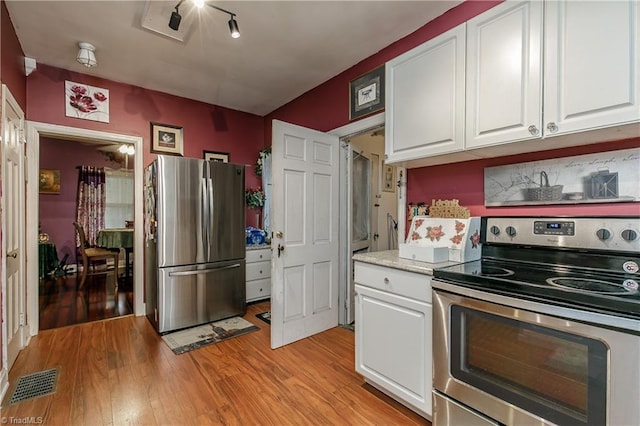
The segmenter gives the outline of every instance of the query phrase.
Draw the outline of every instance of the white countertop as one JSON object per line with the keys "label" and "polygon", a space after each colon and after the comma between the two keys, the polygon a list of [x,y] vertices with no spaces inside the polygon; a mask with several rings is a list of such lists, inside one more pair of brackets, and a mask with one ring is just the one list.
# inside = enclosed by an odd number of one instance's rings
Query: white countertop
{"label": "white countertop", "polygon": [[365,253],[359,253],[354,255],[352,260],[356,261],[378,265],[427,275],[432,275],[434,268],[449,266],[458,263],[458,262],[447,261],[438,263],[431,263],[407,259],[399,257],[399,250],[389,250],[387,251]]}

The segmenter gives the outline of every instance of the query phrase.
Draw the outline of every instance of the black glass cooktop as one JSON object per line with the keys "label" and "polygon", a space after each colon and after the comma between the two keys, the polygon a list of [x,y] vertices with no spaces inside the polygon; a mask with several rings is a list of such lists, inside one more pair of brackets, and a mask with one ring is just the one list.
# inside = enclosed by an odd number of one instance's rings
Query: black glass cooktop
{"label": "black glass cooktop", "polygon": [[517,262],[506,260],[484,258],[480,260],[434,269],[434,278],[450,282],[463,286],[491,292],[568,306],[577,307],[636,318],[640,318],[640,275],[593,270],[581,267],[576,268],[538,263]]}

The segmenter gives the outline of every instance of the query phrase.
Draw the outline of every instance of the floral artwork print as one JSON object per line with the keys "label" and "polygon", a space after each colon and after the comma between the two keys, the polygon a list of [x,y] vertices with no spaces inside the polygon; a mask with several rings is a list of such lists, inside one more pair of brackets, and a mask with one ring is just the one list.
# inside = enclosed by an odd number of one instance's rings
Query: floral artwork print
{"label": "floral artwork print", "polygon": [[470,240],[472,244],[472,248],[474,249],[479,247],[478,246],[480,242],[480,235],[477,229],[473,235],[471,235]]}
{"label": "floral artwork print", "polygon": [[466,233],[462,232],[465,229],[466,225],[465,223],[457,220],[455,220],[455,227],[456,235],[449,239],[451,240],[453,244],[458,245],[462,244],[463,238],[464,234]]}
{"label": "floral artwork print", "polygon": [[109,122],[109,90],[69,81],[65,81],[65,100],[66,116],[71,117],[107,123]]}
{"label": "floral artwork print", "polygon": [[441,237],[442,237],[446,234],[442,231],[442,225],[438,226],[428,227],[426,228],[427,232],[427,238],[428,238],[432,241],[437,240],[435,241],[439,241]]}

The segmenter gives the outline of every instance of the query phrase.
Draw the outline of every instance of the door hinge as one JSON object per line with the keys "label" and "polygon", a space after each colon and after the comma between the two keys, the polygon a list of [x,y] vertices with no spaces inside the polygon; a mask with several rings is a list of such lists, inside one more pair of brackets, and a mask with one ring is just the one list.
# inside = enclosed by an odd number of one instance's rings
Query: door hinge
{"label": "door hinge", "polygon": [[19,326],[25,326],[25,315],[24,313],[20,313],[19,316]]}

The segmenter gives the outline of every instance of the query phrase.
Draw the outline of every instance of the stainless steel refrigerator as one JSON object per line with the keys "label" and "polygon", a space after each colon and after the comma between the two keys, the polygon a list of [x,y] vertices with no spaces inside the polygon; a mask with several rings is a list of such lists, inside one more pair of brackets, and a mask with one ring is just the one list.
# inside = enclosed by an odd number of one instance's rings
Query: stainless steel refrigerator
{"label": "stainless steel refrigerator", "polygon": [[158,332],[162,333],[222,319],[246,313],[245,264],[245,239],[244,166],[226,163],[161,155],[145,169],[144,197],[145,227],[145,299],[147,316]]}

